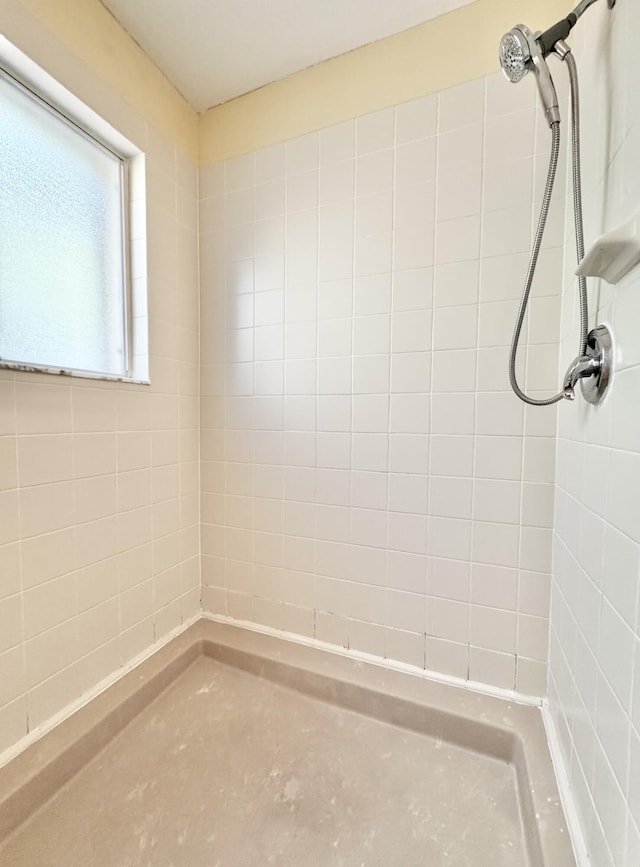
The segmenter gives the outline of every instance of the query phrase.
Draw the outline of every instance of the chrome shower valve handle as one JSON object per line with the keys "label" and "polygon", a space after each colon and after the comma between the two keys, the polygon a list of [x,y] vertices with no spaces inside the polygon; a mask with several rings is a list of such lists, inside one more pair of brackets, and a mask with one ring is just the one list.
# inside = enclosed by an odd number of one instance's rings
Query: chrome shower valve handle
{"label": "chrome shower valve handle", "polygon": [[595,358],[583,357],[578,356],[571,365],[565,377],[563,385],[563,394],[564,398],[571,401],[575,400],[575,388],[579,379],[600,374],[601,366],[601,361]]}
{"label": "chrome shower valve handle", "polygon": [[572,402],[575,398],[575,388],[579,380],[585,401],[597,406],[602,400],[610,381],[613,361],[613,350],[611,334],[606,326],[600,325],[588,334],[585,354],[576,358],[567,372],[563,385],[563,397]]}

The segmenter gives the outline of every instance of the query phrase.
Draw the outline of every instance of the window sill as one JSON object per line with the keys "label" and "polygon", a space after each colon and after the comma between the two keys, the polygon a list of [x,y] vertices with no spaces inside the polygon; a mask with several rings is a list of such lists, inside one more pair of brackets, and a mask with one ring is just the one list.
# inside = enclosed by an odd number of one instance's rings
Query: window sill
{"label": "window sill", "polygon": [[0,369],[39,374],[48,374],[61,377],[90,379],[100,381],[117,382],[149,386],[152,383],[149,379],[137,378],[129,376],[121,376],[103,373],[71,369],[60,368],[41,365],[29,364],[0,360]]}

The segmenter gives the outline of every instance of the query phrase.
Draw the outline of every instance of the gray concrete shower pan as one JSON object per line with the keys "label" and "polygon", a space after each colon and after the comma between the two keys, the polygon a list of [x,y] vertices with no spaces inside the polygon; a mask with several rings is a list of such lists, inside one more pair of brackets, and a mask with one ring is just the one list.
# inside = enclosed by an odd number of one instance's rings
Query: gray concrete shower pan
{"label": "gray concrete shower pan", "polygon": [[143,867],[249,867],[271,864],[283,867],[396,867],[574,867],[539,711],[233,627],[200,621],[0,770],[0,866],[5,867]]}

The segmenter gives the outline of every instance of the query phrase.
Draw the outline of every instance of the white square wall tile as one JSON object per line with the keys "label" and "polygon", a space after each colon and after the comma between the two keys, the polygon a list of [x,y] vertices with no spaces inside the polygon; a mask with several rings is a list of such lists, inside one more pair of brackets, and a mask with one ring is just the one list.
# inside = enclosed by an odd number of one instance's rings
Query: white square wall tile
{"label": "white square wall tile", "polygon": [[393,147],[394,141],[395,113],[393,108],[389,108],[360,117],[356,121],[356,150],[358,155],[366,154]]}
{"label": "white square wall tile", "polygon": [[441,133],[438,137],[438,173],[443,176],[455,175],[464,172],[481,171],[483,154],[483,127],[479,124],[464,129],[464,135],[457,131]]}
{"label": "white square wall tile", "polygon": [[[257,220],[266,219],[284,214],[285,208],[285,188],[284,179],[278,179],[260,184],[256,187],[255,196],[255,212]],[[202,210],[201,215],[202,220]]]}
{"label": "white square wall tile", "polygon": [[392,349],[393,353],[408,352],[419,352],[431,349],[431,338],[432,316],[431,311],[414,311],[394,313],[391,320],[392,338]]}
{"label": "white square wall tile", "polygon": [[427,559],[423,556],[403,552],[389,551],[387,555],[386,574],[386,585],[392,588],[420,594],[424,594],[426,586],[427,566]]}
{"label": "white square wall tile", "polygon": [[434,273],[434,294],[436,307],[448,307],[460,305],[472,305],[478,301],[479,283],[479,263],[476,259],[436,266]]}
{"label": "white square wall tile", "polygon": [[388,504],[390,511],[423,514],[427,514],[428,492],[428,480],[427,476],[415,474],[400,474],[390,473],[389,477]]}
{"label": "white square wall tile", "polygon": [[353,507],[386,510],[388,493],[387,476],[384,472],[353,471],[351,475],[351,503]]}
{"label": "white square wall tile", "polygon": [[317,168],[319,163],[319,136],[317,132],[312,132],[287,142],[286,149],[286,169],[287,175],[294,175],[301,172],[310,171]]}
{"label": "white square wall tile", "polygon": [[352,371],[351,360],[348,356],[347,358],[323,358],[318,360],[318,394],[330,395],[351,394],[352,390]]}
{"label": "white square wall tile", "polygon": [[473,472],[473,464],[474,442],[473,437],[469,436],[437,435],[430,436],[431,455],[430,470],[432,475],[441,476],[455,476],[472,478]]}
{"label": "white square wall tile", "polygon": [[505,524],[519,524],[520,520],[521,494],[521,481],[484,480],[476,479],[474,486],[474,493],[473,516],[476,520]]}
{"label": "white square wall tile", "polygon": [[389,435],[381,433],[366,434],[354,433],[352,439],[352,448],[351,465],[354,470],[365,470],[386,473],[389,460]]}
{"label": "white square wall tile", "polygon": [[391,361],[391,393],[428,393],[430,388],[431,368],[431,355],[427,351],[426,352],[412,353],[393,354]]}
{"label": "white square wall tile", "polygon": [[536,87],[515,88],[504,76],[501,72],[497,72],[486,77],[486,114],[488,119],[505,114],[510,114],[535,105],[536,97]]}
{"label": "white square wall tile", "polygon": [[352,276],[353,268],[353,239],[354,233],[353,202],[341,202],[322,206],[320,210],[319,237],[319,280],[326,281],[344,279]]}
{"label": "white square wall tile", "polygon": [[464,478],[431,476],[429,484],[429,514],[433,516],[455,518],[471,518],[472,508],[472,499],[473,483],[471,479]]}
{"label": "white square wall tile", "polygon": [[469,605],[464,603],[449,600],[429,598],[427,604],[427,634],[432,637],[468,644],[469,630]]}
{"label": "white square wall tile", "polygon": [[511,115],[494,117],[487,120],[485,134],[485,150],[484,159],[487,166],[503,164],[533,156],[535,144],[534,137],[534,126],[536,118],[536,110],[531,107]]}
{"label": "white square wall tile", "polygon": [[516,657],[512,654],[478,648],[471,645],[469,649],[469,680],[485,683],[505,689],[511,690],[515,689],[515,665]]}
{"label": "white square wall tile", "polygon": [[434,312],[434,321],[433,350],[466,349],[475,347],[477,338],[477,319],[478,313],[476,304],[462,307],[438,307]]}
{"label": "white square wall tile", "polygon": [[[340,280],[321,282],[318,288],[318,313],[319,319],[332,319],[346,317],[352,315],[353,309],[353,282],[351,278],[346,278]],[[315,309],[312,317],[315,318]]]}
{"label": "white square wall tile", "polygon": [[478,478],[494,479],[517,480],[521,479],[522,465],[523,441],[521,437],[487,436],[478,436],[476,440],[475,459],[475,473]]}
{"label": "white square wall tile", "polygon": [[377,274],[358,277],[355,282],[354,307],[354,315],[361,316],[380,314],[388,314],[391,310],[391,274]]}
{"label": "white square wall tile", "polygon": [[428,395],[412,394],[395,394],[390,396],[390,433],[421,433],[425,434],[429,432],[430,402]]}
{"label": "white square wall tile", "polygon": [[472,526],[470,521],[466,520],[435,516],[430,516],[428,524],[428,552],[431,556],[459,560],[468,560],[471,552],[471,538]]}
{"label": "white square wall tile", "polygon": [[636,628],[636,615],[640,590],[640,546],[610,525],[606,529],[604,540],[603,563],[603,580],[602,584],[605,595],[613,607],[627,622],[631,628]]}
{"label": "white square wall tile", "polygon": [[607,518],[615,527],[628,535],[636,542],[640,542],[640,512],[635,501],[635,494],[640,484],[640,454],[635,454],[613,451],[610,457],[607,502]]}
{"label": "white square wall tile", "polygon": [[432,94],[396,106],[396,143],[401,144],[415,140],[433,136],[437,133],[438,113],[438,100],[437,95]]}
{"label": "white square wall tile", "polygon": [[388,521],[388,546],[393,550],[409,553],[420,554],[426,554],[427,544],[427,515],[421,515],[402,513],[390,513]]}
{"label": "white square wall tile", "polygon": [[519,528],[517,524],[507,524],[484,522],[478,522],[474,523],[473,534],[472,559],[476,562],[492,565],[516,568],[519,564],[518,560],[519,554]]}
{"label": "white square wall tile", "polygon": [[477,216],[466,216],[437,223],[436,230],[435,264],[440,265],[468,260],[474,260],[478,258],[480,252],[481,218]]}
{"label": "white square wall tile", "polygon": [[320,165],[322,166],[353,158],[355,151],[355,121],[347,121],[320,130]]}
{"label": "white square wall tile", "polygon": [[435,235],[435,225],[421,226],[411,222],[411,224],[398,227],[393,234],[393,267],[399,271],[431,268],[434,263]]}
{"label": "white square wall tile", "polygon": [[470,599],[470,562],[432,556],[428,558],[428,574],[427,587],[429,596],[465,602]]}
{"label": "white square wall tile", "polygon": [[399,189],[417,186],[435,180],[437,165],[437,150],[438,142],[435,137],[398,146],[395,151],[395,187]]}
{"label": "white square wall tile", "polygon": [[387,544],[387,512],[368,509],[351,509],[351,521],[350,540],[353,544],[362,545],[378,548],[385,548]]}
{"label": "white square wall tile", "polygon": [[352,158],[339,162],[321,166],[319,177],[319,204],[325,204],[346,199],[353,199],[355,192],[355,163]]}
{"label": "white square wall tile", "polygon": [[388,354],[357,357],[353,358],[353,395],[368,394],[384,394],[387,402],[386,394],[389,390],[389,358]]}
{"label": "white square wall tile", "polygon": [[429,226],[436,221],[436,181],[427,181],[426,183],[398,186],[394,191],[393,211],[394,229],[399,230],[413,227],[426,232]]}
{"label": "white square wall tile", "polygon": [[393,473],[419,473],[425,476],[429,471],[429,437],[421,434],[392,434],[389,438],[389,470]]}
{"label": "white square wall tile", "polygon": [[476,80],[459,85],[440,92],[439,97],[439,129],[441,133],[475,124],[480,124],[484,116],[485,94],[485,82],[484,77]]}
{"label": "white square wall tile", "polygon": [[[353,328],[351,319],[344,318],[342,319],[332,319],[324,320],[319,323],[318,342],[318,353],[319,357],[343,356],[351,355],[352,349],[352,332]],[[313,349],[313,345],[309,348]]]}
{"label": "white square wall tile", "polygon": [[226,184],[226,192],[231,192],[235,190],[244,189],[254,186],[255,182],[255,176],[256,158],[254,153],[250,154],[234,157],[226,161],[226,170],[225,174]]}
{"label": "white square wall tile", "polygon": [[473,563],[471,567],[471,601],[477,605],[489,606],[493,608],[502,609],[513,611],[517,610],[518,590],[518,570],[484,564]]}
{"label": "white square wall tile", "polygon": [[390,149],[380,151],[359,156],[356,162],[356,193],[358,197],[392,190],[393,184],[394,150]]}
{"label": "white square wall tile", "polygon": [[351,428],[352,406],[352,399],[351,395],[332,395],[330,396],[318,395],[317,402],[318,426],[318,431],[335,432],[349,432]]}
{"label": "white square wall tile", "polygon": [[389,399],[387,395],[371,394],[373,395],[355,395],[353,399],[353,431],[360,433],[375,433],[388,429],[389,419]]}
{"label": "white square wall tile", "polygon": [[515,612],[474,605],[470,605],[470,643],[474,646],[505,653],[515,654],[516,648],[517,617]]}
{"label": "white square wall tile", "polygon": [[413,310],[428,309],[432,307],[433,293],[433,268],[418,268],[411,270],[395,271],[392,276],[392,308],[394,313]]}
{"label": "white square wall tile", "polygon": [[386,233],[390,233],[392,229],[392,195],[390,190],[367,195],[359,196],[356,200],[355,210],[356,216],[356,238],[362,238],[369,235]]}
{"label": "white square wall tile", "polygon": [[276,145],[264,148],[256,153],[256,183],[259,184],[275,180],[284,176],[285,172],[286,150],[285,145]]}
{"label": "white square wall tile", "polygon": [[490,257],[508,255],[530,250],[531,240],[531,223],[529,211],[518,204],[517,206],[486,212],[483,217],[482,257]]}
{"label": "white square wall tile", "polygon": [[477,398],[477,431],[478,435],[517,436],[522,434],[524,415],[523,404],[511,393],[490,393],[486,394],[479,394]]}
{"label": "white square wall tile", "polygon": [[453,434],[466,435],[474,433],[475,425],[475,395],[469,394],[448,393],[450,394],[432,394],[432,407],[431,430],[432,434]]}
{"label": "white square wall tile", "polygon": [[389,354],[391,334],[391,324],[388,314],[376,316],[356,317],[353,322],[354,336],[354,354],[359,355],[373,355],[383,353]]}
{"label": "white square wall tile", "polygon": [[433,352],[432,361],[432,388],[434,392],[442,393],[471,392],[475,391],[476,378],[477,354],[475,350],[455,350],[450,350]]}
{"label": "white square wall tile", "polygon": [[529,208],[532,197],[533,171],[533,157],[526,158],[507,163],[484,167],[483,178],[483,210],[492,211],[518,206]]}
{"label": "white square wall tile", "polygon": [[439,222],[473,215],[480,213],[482,201],[482,171],[474,170],[470,172],[462,172],[458,174],[445,176],[440,179],[438,185],[437,210],[437,218]]}
{"label": "white square wall tile", "polygon": [[[310,286],[317,282],[318,276],[318,259],[319,255],[318,236],[318,214],[314,211],[306,211],[288,215],[286,222],[286,253],[285,257],[286,271],[286,289],[297,290],[301,285]],[[315,319],[315,304],[309,313]],[[330,244],[329,235],[326,243]]]}
{"label": "white square wall tile", "polygon": [[287,178],[286,191],[286,208],[288,213],[304,210],[308,210],[317,207],[319,198],[319,176],[316,169],[291,175]]}

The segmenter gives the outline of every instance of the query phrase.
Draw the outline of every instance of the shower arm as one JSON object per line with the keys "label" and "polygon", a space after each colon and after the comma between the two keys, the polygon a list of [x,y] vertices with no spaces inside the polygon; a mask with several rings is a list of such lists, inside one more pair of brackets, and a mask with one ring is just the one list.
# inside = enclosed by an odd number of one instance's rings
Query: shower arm
{"label": "shower arm", "polygon": [[[543,33],[536,36],[544,58],[553,52],[557,44],[567,38],[578,20],[597,0],[582,0],[566,18],[562,19]],[[613,9],[617,0],[607,0],[609,9]]]}
{"label": "shower arm", "polygon": [[[576,20],[581,17],[581,15],[594,3],[598,0],[581,0],[581,2],[577,5],[572,14],[576,17]],[[614,7],[616,0],[608,0],[608,5],[610,9]]]}

